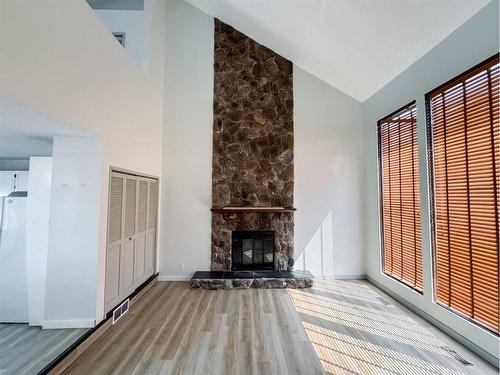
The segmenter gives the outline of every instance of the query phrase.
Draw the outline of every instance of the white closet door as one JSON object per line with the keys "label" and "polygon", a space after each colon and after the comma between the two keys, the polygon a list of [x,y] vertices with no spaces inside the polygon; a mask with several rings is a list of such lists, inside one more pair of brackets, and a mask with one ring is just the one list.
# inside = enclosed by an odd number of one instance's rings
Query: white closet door
{"label": "white closet door", "polygon": [[120,302],[120,256],[122,248],[123,230],[123,205],[125,181],[124,177],[119,175],[113,174],[110,181],[110,194],[108,206],[108,240],[106,260],[105,302],[105,306],[106,312]]}
{"label": "white closet door", "polygon": [[108,214],[108,237],[106,261],[105,310],[106,314],[119,303],[126,298],[149,277],[155,273],[157,203],[158,187],[157,181],[144,177],[139,177],[117,172],[111,172]]}
{"label": "white closet door", "polygon": [[136,234],[135,259],[135,285],[138,286],[145,280],[145,267],[146,245],[147,214],[148,204],[148,181],[144,179],[138,179],[137,209]]}
{"label": "white closet door", "polygon": [[146,258],[145,256],[146,277],[151,276],[155,271],[155,266],[156,258],[155,260],[156,250],[156,228],[157,214],[158,198],[157,200],[158,183],[155,181],[149,181],[148,204],[147,226],[146,245]]}
{"label": "white closet door", "polygon": [[123,247],[120,268],[121,290],[120,294],[123,296],[129,295],[135,288],[134,279],[135,236],[136,232],[136,205],[137,182],[135,177],[125,177],[125,200],[123,220],[124,234]]}

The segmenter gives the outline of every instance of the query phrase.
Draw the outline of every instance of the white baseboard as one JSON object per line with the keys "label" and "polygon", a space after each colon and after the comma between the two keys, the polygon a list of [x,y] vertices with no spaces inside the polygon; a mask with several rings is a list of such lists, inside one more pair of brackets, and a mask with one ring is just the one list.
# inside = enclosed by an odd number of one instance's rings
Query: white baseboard
{"label": "white baseboard", "polygon": [[[335,275],[331,274],[323,275],[313,274],[314,278],[319,281],[322,280],[330,281],[339,280],[364,280],[368,277],[367,276],[366,274],[355,274]],[[305,270],[298,270],[296,271],[302,272]]]}
{"label": "white baseboard", "polygon": [[93,328],[95,325],[95,319],[82,319],[80,320],[46,320],[42,322],[42,329],[61,329],[70,328],[74,329],[75,328]]}
{"label": "white baseboard", "polygon": [[335,275],[335,279],[338,280],[364,280],[368,277],[367,276],[366,274],[355,274],[351,275]]}
{"label": "white baseboard", "polygon": [[331,281],[335,280],[335,276],[333,275],[315,275],[313,274],[315,280],[322,281],[320,280]]}
{"label": "white baseboard", "polygon": [[158,279],[158,281],[190,281],[192,276],[190,275],[171,275],[159,274]]}
{"label": "white baseboard", "polygon": [[[315,280],[362,280],[366,279],[366,274],[354,274],[352,275],[333,275],[315,276]],[[175,275],[159,274],[158,281],[190,281],[191,279],[192,275]]]}

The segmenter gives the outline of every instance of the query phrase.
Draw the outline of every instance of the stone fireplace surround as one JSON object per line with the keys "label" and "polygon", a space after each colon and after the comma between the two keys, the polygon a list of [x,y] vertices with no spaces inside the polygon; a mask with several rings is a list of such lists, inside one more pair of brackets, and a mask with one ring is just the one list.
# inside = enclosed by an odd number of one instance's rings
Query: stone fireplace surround
{"label": "stone fireplace surround", "polygon": [[[214,111],[213,134],[211,271],[197,271],[191,280],[191,287],[209,289],[266,288],[307,288],[313,286],[313,276],[308,272],[293,272],[294,258],[294,210],[293,206],[294,176],[293,135],[293,84],[292,63],[229,26],[215,19],[214,72]],[[232,271],[232,231],[274,231],[274,261],[273,270]]]}
{"label": "stone fireplace surround", "polygon": [[[215,19],[214,70],[214,112],[213,135],[212,198],[212,226],[211,271],[232,271],[232,230],[271,230],[275,232],[274,260],[274,271],[292,271],[294,262],[294,232],[293,203],[294,174],[293,147],[293,67],[291,62],[224,23]],[[228,207],[239,207],[238,211],[226,212],[220,211]],[[251,211],[252,208],[262,208],[264,211]],[[284,211],[277,208],[290,208]]]}
{"label": "stone fireplace surround", "polygon": [[239,212],[227,213],[213,212],[212,217],[212,248],[211,271],[228,271],[232,270],[232,231],[241,230],[270,230],[274,231],[275,238],[274,251],[274,270],[279,271],[291,271],[293,268],[293,243],[294,231],[293,212],[262,213],[256,212]]}

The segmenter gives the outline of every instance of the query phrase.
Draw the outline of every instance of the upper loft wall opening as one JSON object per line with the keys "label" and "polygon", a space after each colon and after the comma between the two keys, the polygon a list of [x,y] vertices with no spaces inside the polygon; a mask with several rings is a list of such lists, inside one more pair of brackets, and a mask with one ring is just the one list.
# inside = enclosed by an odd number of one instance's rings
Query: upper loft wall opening
{"label": "upper loft wall opening", "polygon": [[122,45],[138,67],[146,74],[149,70],[150,34],[152,0],[86,0],[87,2],[108,30],[114,35],[118,42]]}

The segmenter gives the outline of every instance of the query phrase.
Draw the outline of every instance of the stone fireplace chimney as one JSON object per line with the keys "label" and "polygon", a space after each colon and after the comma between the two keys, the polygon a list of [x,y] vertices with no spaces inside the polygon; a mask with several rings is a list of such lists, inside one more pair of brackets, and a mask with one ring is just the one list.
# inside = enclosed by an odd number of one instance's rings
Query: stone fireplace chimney
{"label": "stone fireplace chimney", "polygon": [[[212,176],[212,248],[211,271],[229,271],[234,269],[232,259],[233,231],[272,231],[274,235],[273,269],[279,271],[292,270],[294,262],[293,234],[294,230],[293,205],[294,180],[293,147],[293,67],[291,62],[227,25],[215,19],[214,77],[213,167]],[[259,246],[257,241],[256,249],[247,249],[247,258],[260,259]]]}

